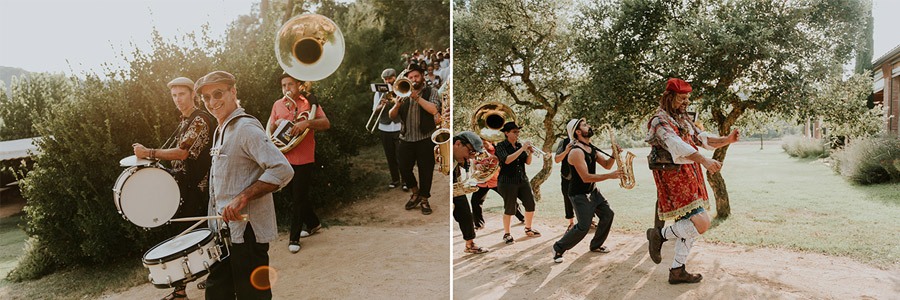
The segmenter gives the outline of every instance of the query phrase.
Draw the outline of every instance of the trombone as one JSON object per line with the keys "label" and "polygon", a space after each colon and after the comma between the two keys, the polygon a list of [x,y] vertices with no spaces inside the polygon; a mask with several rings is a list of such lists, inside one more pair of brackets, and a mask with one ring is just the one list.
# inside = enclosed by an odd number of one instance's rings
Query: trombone
{"label": "trombone", "polygon": [[[372,134],[377,127],[378,119],[374,116],[381,116],[387,106],[394,103],[401,97],[407,97],[411,95],[413,83],[405,78],[405,73],[401,73],[400,78],[396,80],[392,86],[391,85],[389,91],[382,95],[381,102],[387,98],[388,102],[383,105],[381,109],[377,110],[374,110],[366,124],[366,129]],[[374,118],[375,122],[372,122]]]}

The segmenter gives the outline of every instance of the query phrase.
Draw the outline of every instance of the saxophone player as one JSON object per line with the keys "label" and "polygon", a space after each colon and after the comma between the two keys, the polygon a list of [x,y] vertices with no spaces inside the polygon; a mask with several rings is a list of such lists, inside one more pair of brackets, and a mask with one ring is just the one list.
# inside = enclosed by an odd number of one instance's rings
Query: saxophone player
{"label": "saxophone player", "polygon": [[[441,97],[439,91],[424,84],[424,70],[417,64],[410,64],[406,71],[406,77],[412,84],[411,94],[407,97],[402,97],[394,104],[389,113],[390,118],[399,118],[401,123],[400,136],[400,143],[398,151],[401,177],[410,189],[411,195],[405,207],[408,211],[421,205],[421,214],[430,215],[433,211],[428,201],[430,194],[435,164],[434,151],[434,144],[431,139],[432,133],[437,129],[436,118],[441,110]],[[418,170],[418,181],[412,172],[415,165]]]}
{"label": "saxophone player", "polygon": [[569,197],[574,207],[577,222],[573,228],[565,233],[560,240],[553,245],[554,255],[553,260],[557,263],[563,262],[563,253],[572,248],[585,237],[591,227],[591,220],[594,215],[599,216],[599,223],[590,244],[589,250],[593,252],[606,253],[610,251],[603,245],[610,231],[614,215],[607,201],[595,186],[596,182],[611,179],[619,179],[624,175],[624,171],[620,169],[606,174],[596,174],[596,164],[610,170],[615,160],[602,157],[599,149],[591,144],[591,138],[595,132],[584,118],[570,120],[567,125],[567,133],[570,139],[575,142],[566,159],[571,166],[571,179],[569,183]]}
{"label": "saxophone player", "polygon": [[[453,181],[454,185],[467,179],[462,173],[470,174],[470,159],[474,157],[477,153],[484,153],[481,137],[469,131],[464,131],[453,137],[453,157],[455,162],[455,166],[453,170]],[[453,197],[454,208],[453,213],[454,218],[458,224],[466,244],[465,253],[480,254],[488,252],[489,250],[475,245],[474,240],[476,236],[473,218],[466,196],[463,194],[458,196]],[[456,190],[453,195],[457,195]]]}

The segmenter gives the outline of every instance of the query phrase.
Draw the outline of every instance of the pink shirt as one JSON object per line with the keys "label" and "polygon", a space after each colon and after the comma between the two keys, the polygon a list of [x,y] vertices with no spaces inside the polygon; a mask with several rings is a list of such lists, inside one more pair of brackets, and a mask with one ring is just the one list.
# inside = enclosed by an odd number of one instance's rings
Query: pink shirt
{"label": "pink shirt", "polygon": [[[310,130],[306,137],[292,150],[284,154],[291,165],[301,165],[315,162],[315,147],[314,130]],[[295,115],[310,110],[310,105],[304,96],[300,96],[296,102],[298,107],[290,110],[287,105],[291,103],[285,97],[278,100],[273,104],[272,111],[270,115],[270,125],[275,127],[275,121],[281,119],[292,120]],[[315,119],[327,118],[321,106],[317,106]]]}

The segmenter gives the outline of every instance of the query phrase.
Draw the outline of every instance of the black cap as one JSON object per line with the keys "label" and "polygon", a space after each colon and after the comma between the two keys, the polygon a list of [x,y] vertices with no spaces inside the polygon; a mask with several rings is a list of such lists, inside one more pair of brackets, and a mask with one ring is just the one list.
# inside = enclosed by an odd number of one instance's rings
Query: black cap
{"label": "black cap", "polygon": [[408,71],[406,72],[413,71],[418,71],[419,73],[423,75],[425,74],[425,70],[418,64],[414,63],[410,63],[412,64],[409,64],[406,70]]}
{"label": "black cap", "polygon": [[523,128],[519,126],[514,122],[509,122],[505,123],[500,131],[503,132],[507,132],[514,129],[519,129]]}
{"label": "black cap", "polygon": [[280,85],[281,80],[288,77],[293,79],[301,83],[304,83],[304,81],[299,79],[295,78],[286,72],[283,72],[278,78],[278,82]]}

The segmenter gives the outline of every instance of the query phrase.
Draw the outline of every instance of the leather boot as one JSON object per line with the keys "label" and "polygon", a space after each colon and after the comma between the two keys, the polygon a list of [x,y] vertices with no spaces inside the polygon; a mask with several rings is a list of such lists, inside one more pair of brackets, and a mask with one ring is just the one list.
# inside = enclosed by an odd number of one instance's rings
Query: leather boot
{"label": "leather boot", "polygon": [[685,265],[678,268],[670,269],[669,280],[668,280],[670,284],[691,283],[696,283],[702,281],[702,275],[698,274],[694,274],[688,273],[685,269]]}
{"label": "leather boot", "polygon": [[649,242],[648,249],[649,247],[649,254],[651,259],[655,264],[659,264],[661,261],[661,249],[663,242],[663,238],[660,232],[657,228],[649,228],[647,231],[647,238]]}

